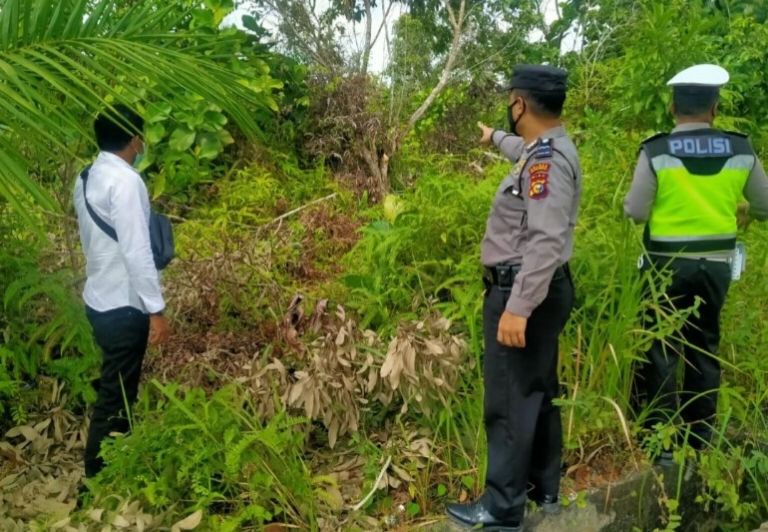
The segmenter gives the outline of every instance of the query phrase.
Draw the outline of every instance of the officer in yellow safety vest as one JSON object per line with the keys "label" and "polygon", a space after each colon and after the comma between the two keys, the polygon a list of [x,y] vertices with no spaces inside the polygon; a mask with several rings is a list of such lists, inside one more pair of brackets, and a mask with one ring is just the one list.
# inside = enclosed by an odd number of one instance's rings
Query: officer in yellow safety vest
{"label": "officer in yellow safety vest", "polygon": [[[671,284],[666,290],[667,300],[678,310],[692,307],[698,297],[702,300],[697,313],[692,314],[681,332],[682,346],[671,339],[655,342],[647,353],[647,361],[638,370],[638,385],[652,403],[653,411],[647,421],[648,429],[660,421],[675,420],[678,412],[690,430],[689,445],[700,450],[710,442],[712,435],[711,422],[716,412],[721,370],[717,355],[720,338],[720,313],[731,281],[740,275],[743,255],[736,241],[738,226],[750,218],[768,220],[768,178],[746,135],[712,128],[718,105],[719,89],[730,79],[726,70],[714,65],[698,65],[680,72],[667,83],[673,87],[672,113],[677,125],[670,134],[659,133],[642,142],[632,184],[624,203],[625,214],[637,223],[645,223],[645,244],[647,256],[641,259],[641,266],[671,272]],[[679,397],[676,376],[680,357],[684,359],[684,383]],[[672,450],[664,450],[657,461],[662,464],[670,464]],[[750,202],[739,205],[742,195]]]}

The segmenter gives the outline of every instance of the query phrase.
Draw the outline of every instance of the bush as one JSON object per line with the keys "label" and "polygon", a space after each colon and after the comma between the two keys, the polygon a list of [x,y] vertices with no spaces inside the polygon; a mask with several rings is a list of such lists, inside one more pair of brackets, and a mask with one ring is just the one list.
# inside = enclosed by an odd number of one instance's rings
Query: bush
{"label": "bush", "polygon": [[89,401],[95,399],[95,394],[89,383],[94,376],[100,359],[85,312],[75,277],[69,265],[62,265],[51,243],[19,222],[14,216],[9,216],[0,223],[0,283],[4,313],[0,313],[0,328],[4,333],[0,340],[0,414],[3,410],[2,395],[14,392],[21,381],[33,381],[41,374],[61,377],[69,383],[70,399]]}
{"label": "bush", "polygon": [[[413,189],[399,198],[400,205],[387,217],[382,210],[376,211],[382,219],[375,220],[362,230],[362,239],[346,258],[347,274],[343,280],[350,290],[346,305],[361,314],[361,327],[372,327],[378,330],[389,330],[402,319],[415,320],[423,303],[450,300],[456,288],[472,285],[480,286],[479,246],[483,235],[491,198],[498,184],[498,179],[490,178],[478,180],[462,175],[453,175],[435,172],[421,177]],[[492,168],[492,176],[500,177],[503,168]]]}
{"label": "bush", "polygon": [[264,425],[253,416],[256,409],[243,389],[233,386],[223,388],[208,398],[202,390],[181,390],[176,384],[165,387],[153,380],[149,389],[145,389],[134,413],[131,435],[107,441],[102,452],[108,465],[94,481],[97,490],[106,493],[119,493],[141,500],[150,510],[165,510],[180,503],[191,511],[202,509],[208,517],[207,524],[211,530],[235,532],[245,526],[260,526],[272,522],[297,524],[315,531],[317,507],[335,502],[328,497],[325,487],[332,484],[325,478],[312,478],[303,460],[304,442],[303,431],[298,430],[306,421],[279,415]]}
{"label": "bush", "polygon": [[[305,171],[299,170],[293,159],[279,157],[274,165],[254,164],[238,171],[210,187],[207,201],[189,214],[187,219],[175,227],[179,259],[168,272],[168,305],[186,323],[197,329],[213,326],[226,329],[268,321],[281,314],[296,290],[323,282],[337,267],[337,257],[347,251],[355,241],[356,219],[344,211],[350,206],[349,196],[329,181],[322,167]],[[311,206],[304,207],[316,200],[323,200]]]}

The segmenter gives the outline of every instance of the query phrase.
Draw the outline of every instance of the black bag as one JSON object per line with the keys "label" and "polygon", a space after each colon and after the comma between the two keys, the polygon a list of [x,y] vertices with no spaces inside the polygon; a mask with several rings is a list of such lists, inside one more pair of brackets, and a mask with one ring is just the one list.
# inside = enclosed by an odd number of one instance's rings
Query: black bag
{"label": "black bag", "polygon": [[[172,227],[170,220],[166,216],[150,211],[149,233],[154,262],[157,270],[163,270],[172,260],[175,256],[175,250]],[[87,180],[90,169],[92,165],[88,165],[81,174],[83,182],[83,191],[86,208],[90,216],[100,229],[116,242],[118,241],[116,231],[97,215],[89,203],[86,196]]]}

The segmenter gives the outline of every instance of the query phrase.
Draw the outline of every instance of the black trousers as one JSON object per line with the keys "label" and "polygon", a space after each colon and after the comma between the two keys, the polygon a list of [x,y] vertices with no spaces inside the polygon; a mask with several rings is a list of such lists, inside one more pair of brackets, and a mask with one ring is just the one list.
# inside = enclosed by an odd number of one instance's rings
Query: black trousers
{"label": "black trousers", "polygon": [[147,347],[150,324],[150,316],[132,307],[124,307],[105,312],[98,312],[90,308],[86,309],[87,316],[92,326],[97,344],[102,349],[103,357],[100,378],[95,384],[98,392],[98,398],[93,410],[84,457],[86,478],[94,477],[103,467],[103,460],[98,457],[102,441],[112,432],[127,432],[130,424],[125,416],[126,405],[131,405],[136,401],[142,365]]}
{"label": "black trousers", "polygon": [[484,330],[485,344],[484,367],[484,414],[488,448],[488,457],[484,501],[488,510],[498,519],[523,520],[529,482],[537,495],[557,495],[559,491],[562,448],[562,429],[559,409],[551,403],[559,391],[558,372],[558,338],[570,315],[574,301],[574,290],[570,275],[558,271],[550,286],[546,299],[534,310],[527,323],[525,348],[513,348],[501,345],[497,340],[498,325],[511,292],[494,285],[487,291],[484,306]]}
{"label": "black trousers", "polygon": [[[672,285],[665,291],[672,304],[659,303],[669,311],[693,307],[697,297],[702,300],[698,308],[698,316],[692,314],[680,333],[683,343],[670,338],[655,342],[646,355],[648,361],[640,366],[638,373],[640,380],[639,387],[653,407],[645,426],[649,429],[659,422],[676,422],[678,410],[684,423],[690,425],[692,437],[689,442],[692,446],[700,448],[711,440],[712,430],[710,423],[715,416],[721,375],[720,363],[716,358],[720,340],[720,314],[729,288],[731,277],[730,266],[723,262],[689,259],[674,259],[658,258],[651,262],[659,269],[672,269]],[[684,358],[684,379],[681,393],[678,393],[677,371],[680,358]],[[657,317],[655,312],[650,312],[646,315],[647,325],[655,324]]]}

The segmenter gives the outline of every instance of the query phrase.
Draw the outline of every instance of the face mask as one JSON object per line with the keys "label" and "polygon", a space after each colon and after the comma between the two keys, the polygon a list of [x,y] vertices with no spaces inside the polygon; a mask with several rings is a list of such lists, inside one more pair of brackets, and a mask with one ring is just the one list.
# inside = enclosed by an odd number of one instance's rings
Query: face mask
{"label": "face mask", "polygon": [[141,153],[137,153],[136,157],[133,163],[133,167],[137,169],[139,168],[141,163],[144,158],[146,150],[145,144],[141,141],[140,140],[142,148],[141,149]]}
{"label": "face mask", "polygon": [[517,125],[522,117],[524,110],[520,115],[516,121],[513,117],[512,108],[521,100],[517,100],[509,105],[507,109],[507,116],[510,126],[510,131],[514,136],[519,136],[517,129]]}

